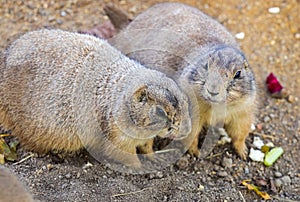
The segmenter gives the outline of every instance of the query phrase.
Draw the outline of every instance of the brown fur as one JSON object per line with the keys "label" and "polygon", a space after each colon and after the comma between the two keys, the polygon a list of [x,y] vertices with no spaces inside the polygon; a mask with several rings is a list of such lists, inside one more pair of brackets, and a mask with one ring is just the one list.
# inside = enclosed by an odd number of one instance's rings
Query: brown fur
{"label": "brown fur", "polygon": [[0,166],[0,202],[16,202],[14,201],[23,202],[32,202],[34,201],[31,195],[24,187],[14,175],[6,168],[2,166]]}
{"label": "brown fur", "polygon": [[[244,55],[241,51],[234,37],[219,23],[197,9],[181,3],[160,3],[150,8],[139,15],[125,28],[118,34],[110,40],[111,44],[130,57],[140,62],[147,67],[161,71],[174,78],[178,81],[183,80],[191,84],[197,97],[197,101],[192,103],[193,106],[197,105],[200,111],[199,115],[194,112],[194,121],[198,122],[193,124],[193,131],[189,138],[184,139],[185,145],[191,145],[188,152],[196,156],[200,155],[198,147],[198,135],[204,125],[213,126],[213,127],[223,122],[226,130],[231,138],[235,149],[242,158],[246,159],[247,148],[245,144],[245,140],[248,135],[251,124],[254,118],[256,90],[254,75]],[[216,107],[226,105],[222,112],[213,113]],[[186,91],[190,91],[185,86],[181,86]]]}
{"label": "brown fur", "polygon": [[154,136],[178,138],[186,137],[191,129],[188,111],[188,100],[178,87],[175,82],[159,72],[147,69],[123,55],[104,41],[91,36],[58,30],[40,30],[27,33],[12,43],[2,56],[0,70],[2,78],[0,82],[0,122],[8,129],[12,129],[12,133],[18,137],[26,148],[38,152],[46,152],[53,150],[72,152],[80,149],[84,146],[95,158],[104,155],[131,167],[140,167],[141,164],[136,154],[136,148],[148,144],[152,145],[145,151],[151,153]]}

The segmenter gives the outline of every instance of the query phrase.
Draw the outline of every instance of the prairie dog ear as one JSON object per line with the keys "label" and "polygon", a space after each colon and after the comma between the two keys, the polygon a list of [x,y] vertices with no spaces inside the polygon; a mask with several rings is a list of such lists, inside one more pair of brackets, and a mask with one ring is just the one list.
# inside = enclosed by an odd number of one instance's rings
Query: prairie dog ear
{"label": "prairie dog ear", "polygon": [[247,61],[245,60],[244,59],[243,64],[245,69],[248,69],[249,67],[249,65]]}
{"label": "prairie dog ear", "polygon": [[136,100],[138,102],[143,102],[143,103],[147,102],[148,98],[148,86],[146,85],[144,85],[134,92],[133,96],[134,100]]}

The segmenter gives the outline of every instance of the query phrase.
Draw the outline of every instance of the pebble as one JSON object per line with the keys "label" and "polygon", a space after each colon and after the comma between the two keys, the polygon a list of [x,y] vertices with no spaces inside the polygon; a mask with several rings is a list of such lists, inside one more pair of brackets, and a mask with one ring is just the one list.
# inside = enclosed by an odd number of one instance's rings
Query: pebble
{"label": "pebble", "polygon": [[256,129],[255,124],[252,123],[251,126],[251,130],[254,131]]}
{"label": "pebble", "polygon": [[256,126],[257,131],[259,131],[260,132],[263,128],[263,123],[258,123]]}
{"label": "pebble", "polygon": [[295,36],[296,39],[300,39],[300,33],[296,33]]}
{"label": "pebble", "polygon": [[271,120],[269,116],[265,116],[264,119],[265,124],[266,123],[270,121]]}
{"label": "pebble", "polygon": [[271,114],[269,115],[272,119],[276,117],[276,115],[275,114]]}
{"label": "pebble", "polygon": [[293,103],[295,102],[295,97],[291,95],[288,95],[287,100],[288,102]]}
{"label": "pebble", "polygon": [[278,7],[272,7],[268,9],[268,12],[274,14],[276,14],[280,13],[280,8]]}
{"label": "pebble", "polygon": [[275,179],[275,185],[276,187],[280,187],[284,185],[286,185],[284,186],[290,185],[291,181],[290,177],[288,176],[283,176],[283,177]]}
{"label": "pebble", "polygon": [[178,185],[177,189],[183,191],[185,189],[183,187],[179,186]]}
{"label": "pebble", "polygon": [[274,173],[274,176],[278,178],[281,177],[282,177],[282,173],[281,173],[277,171]]}
{"label": "pebble", "polygon": [[271,148],[275,147],[274,143],[273,142],[269,142],[265,144],[267,147]]}
{"label": "pebble", "polygon": [[263,140],[259,137],[255,136],[253,140],[253,144],[256,148],[261,149],[261,148],[264,144]]}
{"label": "pebble", "polygon": [[245,37],[245,33],[244,32],[240,32],[236,34],[235,37],[235,38],[240,39],[244,39]]}
{"label": "pebble", "polygon": [[224,157],[222,162],[222,166],[225,168],[231,168],[233,163],[232,159],[230,158]]}
{"label": "pebble", "polygon": [[250,173],[249,168],[247,165],[244,169],[244,173],[247,174],[249,174]]}
{"label": "pebble", "polygon": [[209,181],[207,184],[212,187],[216,185],[214,183]]}
{"label": "pebble", "polygon": [[157,172],[156,174],[157,178],[160,178],[158,179],[163,178],[163,173],[161,172]]}
{"label": "pebble", "polygon": [[252,148],[251,147],[249,155],[250,159],[254,161],[263,162],[264,160],[264,158],[265,154],[259,150],[256,150]]}
{"label": "pebble", "polygon": [[188,159],[184,157],[182,157],[176,162],[176,166],[180,169],[185,169],[188,165]]}
{"label": "pebble", "polygon": [[93,166],[94,165],[89,162],[88,162],[81,168],[85,169],[89,168]]}
{"label": "pebble", "polygon": [[284,176],[280,178],[283,183],[283,185],[290,185],[291,184],[291,180],[289,176]]}
{"label": "pebble", "polygon": [[227,177],[228,175],[228,173],[224,171],[220,171],[219,173],[218,171],[218,176],[223,177]]}
{"label": "pebble", "polygon": [[72,178],[71,177],[71,174],[69,173],[68,173],[64,176],[68,179]]}
{"label": "pebble", "polygon": [[204,191],[205,187],[203,185],[199,185],[198,190],[202,192]]}
{"label": "pebble", "polygon": [[158,179],[163,178],[163,173],[162,172],[159,172],[155,173],[150,173],[149,175],[149,179],[153,179],[158,178]]}
{"label": "pebble", "polygon": [[61,11],[60,15],[63,17],[66,16],[67,13],[65,11]]}

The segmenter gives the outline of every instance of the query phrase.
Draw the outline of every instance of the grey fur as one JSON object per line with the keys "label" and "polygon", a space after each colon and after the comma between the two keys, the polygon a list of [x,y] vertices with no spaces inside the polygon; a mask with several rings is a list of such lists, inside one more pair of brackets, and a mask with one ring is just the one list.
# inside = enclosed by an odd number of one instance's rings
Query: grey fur
{"label": "grey fur", "polygon": [[[0,122],[7,128],[12,130],[13,134],[19,137],[24,146],[31,150],[45,152],[52,150],[76,151],[84,146],[97,157],[102,154],[130,166],[139,167],[140,165],[136,155],[136,147],[144,144],[148,141],[152,141],[155,136],[165,136],[171,135],[176,138],[181,138],[187,135],[191,129],[187,98],[180,90],[175,82],[160,72],[148,69],[124,56],[105,41],[91,36],[58,30],[40,30],[27,33],[12,43],[2,57],[0,69],[2,76],[0,83]],[[160,106],[166,113],[166,117],[156,116],[156,106]],[[169,99],[170,94],[178,100],[177,108],[173,107],[174,99]],[[128,153],[128,158],[122,152]],[[177,119],[173,123],[169,122]]]}

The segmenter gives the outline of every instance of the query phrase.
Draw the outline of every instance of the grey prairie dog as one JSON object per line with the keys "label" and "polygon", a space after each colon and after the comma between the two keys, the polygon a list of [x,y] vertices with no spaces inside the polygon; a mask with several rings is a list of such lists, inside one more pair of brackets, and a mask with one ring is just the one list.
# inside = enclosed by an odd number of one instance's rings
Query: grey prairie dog
{"label": "grey prairie dog", "polygon": [[[191,104],[199,106],[198,123],[193,125],[193,130],[190,136],[183,141],[187,145],[191,144],[188,152],[196,156],[200,155],[198,147],[198,134],[204,126],[217,126],[221,123],[231,138],[234,147],[237,153],[244,159],[246,158],[247,148],[245,144],[245,140],[249,133],[251,124],[254,118],[256,93],[256,84],[254,75],[246,58],[233,36],[220,23],[193,7],[179,3],[159,3],[143,12],[130,22],[127,27],[118,25],[125,28],[108,41],[125,54],[147,67],[156,69],[165,73],[171,77],[187,81],[192,87],[197,98],[197,102]],[[127,22],[123,21],[112,20],[112,22]],[[104,9],[110,10],[109,5]]]}
{"label": "grey prairie dog", "polygon": [[17,178],[9,169],[2,166],[0,166],[0,202],[32,202],[34,201],[31,195]]}
{"label": "grey prairie dog", "polygon": [[133,168],[140,168],[141,164],[136,152],[137,148],[153,157],[152,143],[155,136],[177,139],[180,139],[187,136],[191,130],[191,122],[188,109],[188,98],[180,89],[175,82],[164,74],[144,67],[123,55],[105,41],[92,36],[59,30],[39,30],[26,33],[11,44],[1,56],[0,74],[0,122],[6,128],[12,130],[12,134],[18,137],[23,146],[30,150],[42,153],[54,150],[70,152],[78,150],[84,147],[94,155],[103,155]]}

